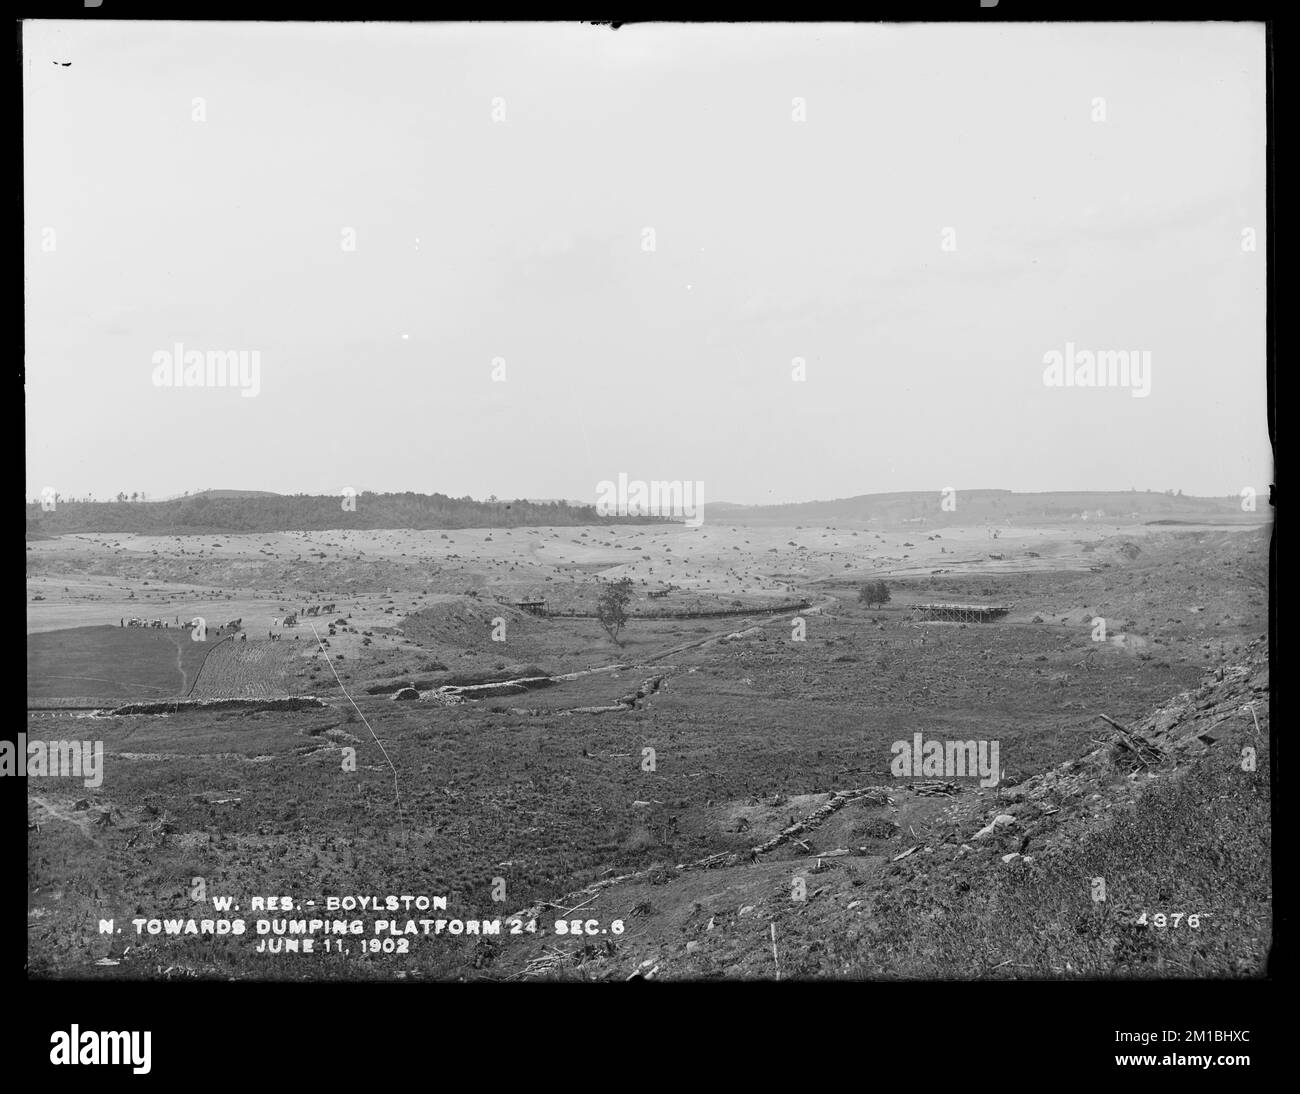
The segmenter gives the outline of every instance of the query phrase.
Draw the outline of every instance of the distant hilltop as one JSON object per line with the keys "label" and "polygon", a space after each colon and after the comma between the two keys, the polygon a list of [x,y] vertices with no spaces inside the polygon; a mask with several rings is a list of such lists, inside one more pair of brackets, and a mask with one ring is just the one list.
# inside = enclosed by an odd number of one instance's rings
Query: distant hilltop
{"label": "distant hilltop", "polygon": [[208,489],[158,500],[174,501],[186,497],[233,498],[260,497],[279,497],[284,496],[272,491],[242,490]]}
{"label": "distant hilltop", "polygon": [[[261,491],[209,490],[161,501],[134,500],[125,496],[109,501],[70,500],[54,495],[52,510],[32,501],[25,506],[28,539],[85,532],[172,534],[308,531],[339,529],[435,529],[669,523],[665,518],[626,516],[600,517],[594,505],[560,500],[478,500],[435,494],[362,492],[354,495],[287,495]],[[1081,522],[1165,524],[1193,523],[1260,524],[1272,518],[1266,493],[1253,498],[1253,508],[1239,495],[1209,498],[1167,493],[1127,491],[1019,493],[1008,490],[984,489],[867,494],[847,498],[761,506],[716,502],[704,506],[705,522],[782,525],[825,523],[944,526]]]}
{"label": "distant hilltop", "polygon": [[121,498],[109,501],[69,500],[58,496],[26,505],[26,532],[29,539],[84,532],[162,534],[191,534],[333,530],[343,528],[374,529],[435,529],[659,523],[659,518],[626,516],[606,518],[597,515],[594,505],[531,501],[526,499],[477,501],[471,498],[411,493],[384,494],[365,492],[346,495],[285,495],[257,491],[211,490],[162,501],[144,501]]}
{"label": "distant hilltop", "polygon": [[1145,491],[1121,491],[1020,493],[997,489],[979,489],[868,494],[832,500],[757,506],[717,502],[707,506],[709,519],[731,523],[778,524],[841,522],[872,522],[884,525],[915,523],[931,526],[1078,521],[1100,521],[1110,523],[1145,523],[1164,522],[1253,524],[1272,519],[1266,491],[1250,499],[1235,495],[1213,498]]}

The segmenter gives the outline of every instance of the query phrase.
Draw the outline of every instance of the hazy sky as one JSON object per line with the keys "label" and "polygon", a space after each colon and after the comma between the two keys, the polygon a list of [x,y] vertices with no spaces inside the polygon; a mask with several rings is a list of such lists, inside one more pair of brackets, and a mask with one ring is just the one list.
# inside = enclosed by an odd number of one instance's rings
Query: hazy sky
{"label": "hazy sky", "polygon": [[[351,488],[593,500],[600,479],[703,480],[707,501],[782,502],[897,489],[1174,489],[1217,496],[1271,480],[1265,416],[1265,36],[1261,25],[951,25],[688,27],[114,23],[99,21],[25,23],[27,493],[166,495],[207,487],[326,493]],[[1044,354],[1076,348],[1150,352],[1150,390],[1046,386]],[[258,352],[260,389],[155,386],[155,352],[185,350]],[[1254,228],[1259,249],[1243,250],[1243,230]]]}

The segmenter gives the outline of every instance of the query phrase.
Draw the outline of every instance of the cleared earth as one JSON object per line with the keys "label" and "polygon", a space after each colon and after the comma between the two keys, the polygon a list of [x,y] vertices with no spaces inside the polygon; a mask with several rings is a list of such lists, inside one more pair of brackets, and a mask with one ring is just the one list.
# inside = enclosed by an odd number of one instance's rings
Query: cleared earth
{"label": "cleared earth", "polygon": [[[957,854],[1016,788],[1113,743],[1102,714],[1130,727],[1226,666],[1245,665],[1251,715],[1223,714],[1233,733],[1252,733],[1261,758],[1249,788],[1204,745],[1193,769],[1262,823],[1267,847],[1267,690],[1251,692],[1266,654],[1267,529],[1044,526],[1019,529],[705,526],[623,527],[167,537],[81,535],[28,543],[28,707],[126,699],[320,696],[323,710],[193,709],[170,715],[78,719],[75,734],[105,742],[103,785],[53,777],[29,782],[29,967],[38,976],[477,977],[775,976],[770,930],[777,923],[785,975],[935,975],[932,940],[884,952],[876,926],[845,935],[851,920],[895,924],[917,862],[926,862],[927,923],[958,913],[1006,919],[1005,906],[979,895],[1024,838],[1027,820],[991,865],[963,866]],[[213,915],[192,893],[196,876],[215,894],[289,894],[304,901],[348,893],[446,895],[450,917],[501,918],[528,910],[540,929],[577,903],[606,933],[574,941],[527,931],[494,939],[413,937],[408,953],[259,955],[247,940],[99,936],[102,917]],[[1145,961],[1089,945],[1069,964],[997,956],[1010,943],[981,926],[969,975],[1139,975],[1220,935],[1165,935]],[[892,746],[921,732],[929,739],[998,741],[1002,786],[943,779],[952,789],[918,792],[891,772]],[[1246,943],[1197,957],[1196,974],[1257,974],[1268,940],[1266,873],[1237,905],[1257,909]],[[186,632],[117,627],[123,615],[242,620],[247,639],[192,643]],[[617,647],[588,614],[604,580],[634,580],[633,617]],[[1009,605],[1003,621],[970,625],[912,622],[909,605],[933,601]],[[1135,786],[1121,756],[1087,786],[1107,806]],[[1143,906],[1167,903],[1156,866],[1120,889]],[[1242,890],[1207,856],[1198,879],[1207,902]],[[1074,913],[1030,900],[1022,914],[1053,930]],[[885,578],[893,600],[870,610],[857,600],[860,583]],[[1092,815],[1061,800],[1035,822]],[[52,722],[33,709],[27,736],[53,738]],[[515,605],[538,598],[557,616],[537,617]]]}

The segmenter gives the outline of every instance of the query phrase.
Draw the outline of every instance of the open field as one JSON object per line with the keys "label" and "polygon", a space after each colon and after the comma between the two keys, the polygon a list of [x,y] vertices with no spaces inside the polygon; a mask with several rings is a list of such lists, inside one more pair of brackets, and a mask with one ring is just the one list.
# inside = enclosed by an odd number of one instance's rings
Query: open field
{"label": "open field", "polygon": [[217,644],[192,642],[188,631],[180,629],[130,628],[103,625],[71,628],[29,635],[27,646],[27,683],[29,700],[97,697],[116,699],[184,696],[195,683],[207,655]]}
{"label": "open field", "polygon": [[[58,725],[105,742],[103,785],[63,777],[29,781],[29,962],[35,976],[191,976],[258,978],[520,977],[626,978],[645,962],[661,976],[773,976],[769,926],[776,922],[790,975],[1157,975],[1181,960],[1198,975],[1259,974],[1269,938],[1267,737],[1267,527],[1062,524],[1014,528],[706,525],[299,533],[190,537],[78,535],[28,543],[29,707],[43,695],[125,699],[320,696],[328,707],[298,712],[202,709],[162,716],[103,716]],[[629,929],[580,942],[528,933],[491,940],[412,937],[409,954],[254,954],[252,940],[98,936],[101,917],[214,915],[190,894],[196,876],[215,894],[287,894],[302,902],[347,893],[446,895],[450,916],[492,918],[539,907],[538,923],[592,896],[582,912]],[[1125,905],[1248,909],[1234,937],[1210,933],[1107,947],[1117,927],[1104,922],[1056,964],[1024,951],[1024,938],[1093,912],[1086,890],[1065,892],[1066,879],[1090,869],[1118,878]],[[923,794],[891,772],[892,744],[914,737],[999,742],[1001,785],[959,777],[944,791]],[[540,598],[559,611],[594,603],[601,581],[633,579],[633,611],[681,611],[682,619],[632,619],[616,647],[593,618],[529,615],[514,602]],[[1152,852],[1149,824],[1164,809],[1200,826],[1206,799],[1236,802],[1219,844]],[[122,614],[243,619],[247,640],[183,649],[186,632],[118,629]],[[1132,728],[1181,703],[1185,714],[1147,735],[1166,742],[1159,760],[1127,765],[1102,714]],[[908,605],[930,601],[1010,605],[1006,619],[984,624],[912,623]],[[995,850],[1032,859],[1004,864],[972,835],[1003,809],[1020,818]],[[1239,735],[1260,749],[1259,769],[1247,780],[1228,760]],[[1219,706],[1225,745],[1183,739]],[[885,578],[893,597],[883,608],[858,603],[859,584]],[[1070,794],[1040,789],[1051,773],[1078,763]],[[335,608],[283,627],[285,613],[328,604]],[[29,738],[53,737],[52,722],[30,717]],[[814,824],[789,839],[780,833],[822,809]],[[807,609],[759,614],[797,598]],[[1184,878],[1174,900],[1162,870]],[[812,899],[790,900],[796,876]],[[999,927],[1012,913],[1021,942]],[[1210,687],[1189,707],[1180,694]]]}

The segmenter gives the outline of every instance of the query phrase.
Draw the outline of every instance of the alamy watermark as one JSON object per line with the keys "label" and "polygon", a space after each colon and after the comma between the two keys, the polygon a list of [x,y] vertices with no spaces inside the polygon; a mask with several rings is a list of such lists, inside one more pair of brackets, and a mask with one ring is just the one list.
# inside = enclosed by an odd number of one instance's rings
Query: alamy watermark
{"label": "alamy watermark", "polygon": [[597,484],[596,512],[601,516],[654,516],[683,518],[687,526],[698,527],[703,523],[703,501],[704,485],[702,481],[655,481],[629,480],[626,473],[619,473],[617,481],[604,480]]}
{"label": "alamy watermark", "polygon": [[999,755],[1000,741],[974,740],[960,741],[931,739],[926,741],[921,733],[915,733],[911,742],[900,740],[893,743],[890,751],[895,755],[890,765],[891,774],[899,778],[922,777],[980,777],[980,785],[986,787],[996,786],[1000,780]]}
{"label": "alamy watermark", "polygon": [[1128,387],[1133,398],[1146,398],[1151,392],[1151,351],[1105,350],[1095,351],[1076,349],[1074,342],[1067,342],[1064,351],[1050,350],[1043,357],[1044,368],[1043,381],[1046,387]]}
{"label": "alamy watermark", "polygon": [[50,1063],[56,1065],[107,1065],[114,1066],[131,1065],[134,1074],[148,1074],[151,1069],[151,1031],[83,1031],[74,1023],[68,1031],[57,1031],[51,1035]]}
{"label": "alamy watermark", "polygon": [[0,776],[36,777],[82,777],[87,788],[97,788],[103,783],[103,741],[28,741],[25,733],[19,733],[17,742],[0,741]]}
{"label": "alamy watermark", "polygon": [[242,397],[256,397],[260,392],[260,352],[243,350],[186,350],[179,341],[169,350],[156,350],[151,359],[155,367],[152,373],[153,384],[157,387],[221,387],[238,388]]}

